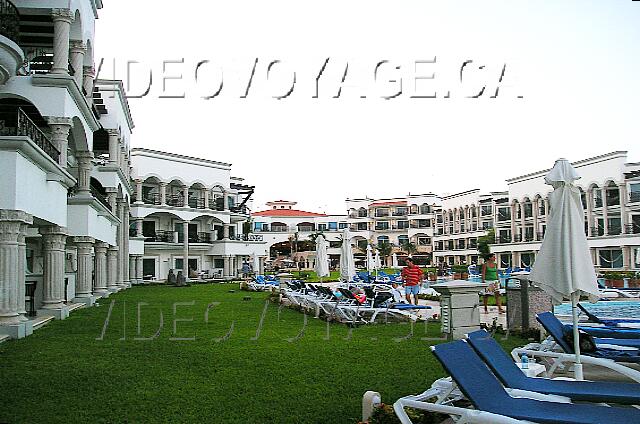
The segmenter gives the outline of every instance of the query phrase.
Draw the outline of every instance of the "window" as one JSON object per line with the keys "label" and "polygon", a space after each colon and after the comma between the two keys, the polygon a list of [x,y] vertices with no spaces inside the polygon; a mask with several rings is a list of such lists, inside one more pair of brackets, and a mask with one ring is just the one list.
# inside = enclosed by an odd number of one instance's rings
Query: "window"
{"label": "window", "polygon": [[606,202],[607,206],[616,206],[620,205],[620,201],[619,190],[617,186],[613,184],[611,184],[607,187],[606,196]]}
{"label": "window", "polygon": [[396,211],[392,214],[395,216],[404,216],[408,214],[408,208],[406,207],[398,207],[394,210]]}
{"label": "window", "polygon": [[388,230],[389,228],[389,222],[385,221],[381,222],[377,222],[375,228],[377,230]]}
{"label": "window", "polygon": [[398,236],[398,244],[401,246],[405,244],[409,243],[409,237],[405,235],[400,235],[402,236]]}
{"label": "window", "polygon": [[420,207],[420,214],[427,214],[431,213],[431,208],[430,206],[426,204],[422,204]]}
{"label": "window", "polygon": [[501,229],[498,234],[498,243],[510,243],[511,241],[511,230],[509,229]]}
{"label": "window", "polygon": [[397,228],[400,229],[408,229],[409,227],[409,221],[404,220],[402,221],[397,221]]}
{"label": "window", "polygon": [[604,219],[602,218],[598,218],[595,220],[596,226],[594,229],[596,231],[592,231],[592,236],[604,236]]}
{"label": "window", "polygon": [[623,268],[623,260],[622,249],[600,249],[598,252],[599,262],[601,268]]}
{"label": "window", "polygon": [[593,191],[593,200],[594,206],[595,208],[599,208],[603,206],[602,190],[598,188],[594,188]]}
{"label": "window", "polygon": [[254,230],[257,231],[262,231],[263,227],[263,223],[261,222],[255,222],[254,225]]}
{"label": "window", "polygon": [[534,230],[533,226],[528,226],[526,227],[525,228],[524,241],[533,241],[534,237]]}
{"label": "window", "polygon": [[358,211],[358,217],[367,217],[368,214],[366,209],[364,208],[360,208]]}
{"label": "window", "polygon": [[318,231],[326,231],[327,229],[327,224],[321,223],[322,224],[318,224]]}
{"label": "window", "polygon": [[607,219],[608,227],[608,234],[611,235],[618,235],[622,233],[621,222],[621,221],[620,217],[610,217]]}
{"label": "window", "polygon": [[533,265],[534,261],[534,254],[532,253],[521,253],[520,258],[521,258],[521,262],[520,266],[523,267],[530,267]]}
{"label": "window", "polygon": [[533,206],[531,202],[528,202],[524,203],[524,212],[525,218],[531,218],[533,215]]}
{"label": "window", "polygon": [[418,206],[414,204],[410,206],[410,213],[413,214],[417,214],[418,212]]}
{"label": "window", "polygon": [[440,224],[444,223],[443,222],[443,216],[440,214],[438,214],[436,218],[436,222]]}
{"label": "window", "polygon": [[635,184],[630,184],[629,189],[629,193],[630,197],[629,201],[632,202],[640,202],[640,183],[633,183]]}
{"label": "window", "polygon": [[432,240],[428,237],[418,237],[417,242],[418,240],[418,245],[423,246],[425,246],[430,245],[431,241]]}
{"label": "window", "polygon": [[143,221],[143,236],[148,238],[153,237],[155,237],[156,233],[155,226],[155,221]]}
{"label": "window", "polygon": [[387,236],[378,236],[377,240],[378,244],[387,243],[389,243],[389,237]]}
{"label": "window", "polygon": [[[188,265],[190,269],[198,271],[196,270],[200,269],[198,267],[198,260],[195,258],[193,258],[188,259]],[[174,270],[175,269],[179,271],[183,269],[183,258],[175,258],[174,264],[175,264]]]}
{"label": "window", "polygon": [[224,259],[222,258],[214,258],[214,260],[213,267],[219,269],[224,268]]}
{"label": "window", "polygon": [[[347,228],[348,224],[345,222],[341,222],[338,224],[338,228],[341,230]],[[366,223],[364,223],[365,225],[365,230],[366,228]]]}
{"label": "window", "polygon": [[[362,231],[366,231],[367,229],[367,223],[365,222],[360,222],[362,223],[357,223],[357,230]],[[341,225],[347,225],[342,223],[341,223]]]}
{"label": "window", "polygon": [[498,221],[509,221],[511,218],[511,212],[510,207],[499,207],[498,210]]}
{"label": "window", "polygon": [[328,229],[331,230],[337,230],[338,226],[338,223],[336,222],[329,222],[328,225]]}
{"label": "window", "polygon": [[481,216],[487,216],[492,215],[492,205],[488,204],[490,205],[482,205],[481,208]]}
{"label": "window", "polygon": [[363,251],[366,250],[368,244],[366,239],[358,239],[356,243],[356,246]]}
{"label": "window", "polygon": [[389,216],[389,209],[385,208],[377,208],[375,211],[375,216],[378,217],[385,217]]}
{"label": "window", "polygon": [[482,228],[483,230],[487,230],[493,228],[493,223],[490,221],[483,221],[482,224]]}
{"label": "window", "polygon": [[416,222],[418,223],[418,228],[425,228],[430,227],[431,223],[430,220],[426,219],[420,219]]}
{"label": "window", "polygon": [[545,200],[541,198],[540,198],[538,202],[538,215],[541,216],[545,216]]}
{"label": "window", "polygon": [[505,253],[499,255],[499,267],[502,268],[507,268],[511,267],[511,254],[507,253]]}

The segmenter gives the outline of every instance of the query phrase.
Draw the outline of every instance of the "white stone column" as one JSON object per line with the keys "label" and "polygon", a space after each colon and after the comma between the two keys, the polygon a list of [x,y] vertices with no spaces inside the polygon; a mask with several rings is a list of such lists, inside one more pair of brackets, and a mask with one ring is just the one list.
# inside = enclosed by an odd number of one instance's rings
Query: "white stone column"
{"label": "white stone column", "polygon": [[189,267],[188,263],[189,253],[189,242],[188,237],[189,221],[184,221],[183,224],[183,265],[182,269],[185,279],[188,280],[189,276]]}
{"label": "white stone column", "polygon": [[112,187],[106,187],[105,190],[107,194],[107,201],[110,206],[111,210],[112,213],[117,216],[117,189]]}
{"label": "white stone column", "polygon": [[117,246],[110,246],[107,251],[107,288],[109,292],[116,292],[121,289],[118,283],[118,260],[119,254]]}
{"label": "white stone column", "polygon": [[230,224],[225,224],[227,223],[223,224],[223,240],[228,240],[230,236]]}
{"label": "white stone column", "polygon": [[23,222],[18,237],[18,280],[17,300],[18,304],[18,312],[21,316],[20,318],[24,321],[28,320],[25,301],[26,301],[26,283],[25,279],[26,267],[26,242],[25,237],[29,224]]}
{"label": "white stone column", "polygon": [[208,189],[205,189],[204,192],[204,207],[205,209],[209,209],[209,195],[210,193]]}
{"label": "white stone column", "polygon": [[136,237],[139,238],[143,237],[143,219],[141,218],[137,218],[135,219],[136,227]]}
{"label": "white stone column", "polygon": [[17,325],[25,319],[20,315],[24,307],[24,294],[22,297],[22,303],[20,303],[20,285],[22,285],[22,292],[24,293],[24,261],[20,260],[21,251],[20,244],[24,242],[24,233],[28,224],[32,224],[32,217],[24,212],[12,210],[0,210],[0,325]]}
{"label": "white stone column", "polygon": [[85,55],[87,51],[87,47],[85,43],[80,40],[72,40],[70,43],[70,57],[71,65],[74,70],[74,78],[79,88],[82,89],[83,85],[84,71],[84,61]]}
{"label": "white stone column", "polygon": [[166,189],[168,184],[165,182],[160,182],[160,204],[162,205],[166,205]]}
{"label": "white stone column", "polygon": [[70,32],[71,24],[74,19],[74,13],[68,9],[55,8],[57,9],[52,9],[52,18],[54,26],[53,55],[53,64],[51,72],[53,74],[59,74],[68,75],[69,50],[70,46]]}
{"label": "white stone column", "polygon": [[92,162],[91,162],[94,157],[93,153],[89,151],[80,151],[76,153],[78,176],[78,187],[77,194],[80,196],[91,196],[90,189],[90,178],[92,166]]}
{"label": "white stone column", "polygon": [[100,242],[94,245],[95,259],[95,279],[94,294],[101,297],[108,294],[107,283],[107,254],[108,244]]}
{"label": "white stone column", "polygon": [[626,226],[631,223],[628,217],[628,213],[627,204],[628,200],[627,187],[625,182],[618,184],[620,204],[621,223],[622,229],[622,234],[626,234]]}
{"label": "white stone column", "polygon": [[135,204],[142,204],[143,202],[143,182],[140,178],[135,180],[136,192],[136,199]]}
{"label": "white stone column", "polygon": [[229,192],[225,191],[223,193],[223,210],[225,211],[229,211],[229,204],[228,197],[228,193]]}
{"label": "white stone column", "polygon": [[130,266],[129,257],[129,244],[130,210],[130,206],[128,202],[124,202],[123,209],[123,242],[122,246],[123,252],[123,282],[126,287],[131,287],[130,275],[129,264]]}
{"label": "white stone column", "polygon": [[587,232],[588,237],[593,237],[592,229],[594,225],[593,202],[593,192],[591,188],[588,188],[585,195],[586,197],[586,204],[587,208],[586,209],[588,225]]}
{"label": "white stone column", "polygon": [[108,135],[109,157],[109,163],[113,166],[118,165],[120,160],[119,155],[119,131],[116,129],[106,129]]}
{"label": "white stone column", "polygon": [[92,294],[92,281],[93,263],[92,252],[95,239],[88,237],[74,237],[74,243],[77,248],[77,259],[78,265],[76,279],[76,295],[73,302],[84,303],[88,306],[92,306],[95,301],[95,298]]}
{"label": "white stone column", "polygon": [[120,222],[117,228],[116,242],[118,243],[117,271],[117,282],[118,286],[122,289],[126,288],[124,282],[124,263],[125,259],[124,252],[124,239],[123,234],[125,230],[124,227],[124,199],[118,197],[117,202],[117,217]]}
{"label": "white stone column", "polygon": [[139,284],[136,280],[136,256],[130,254],[129,259],[129,279],[131,284]]}
{"label": "white stone column", "polygon": [[138,255],[137,257],[136,255],[136,279],[139,285],[144,283],[143,276],[143,257],[142,255]]}
{"label": "white stone column", "polygon": [[260,275],[264,275],[265,271],[265,262],[266,258],[264,257],[259,257],[259,269],[258,271]]}
{"label": "white stone column", "polygon": [[533,227],[534,231],[533,236],[533,240],[535,241],[539,241],[538,232],[539,234],[539,205],[538,198],[535,198],[532,202]]}
{"label": "white stone column", "polygon": [[230,276],[230,260],[229,256],[223,256],[223,277],[225,277],[225,278]]}
{"label": "white stone column", "polygon": [[67,167],[68,143],[68,138],[70,130],[72,126],[72,122],[71,118],[61,117],[49,117],[47,118],[51,131],[51,140],[54,145],[60,152],[59,165],[65,168]]}
{"label": "white stone column", "polygon": [[86,94],[85,95],[90,106],[93,104],[93,95],[95,75],[95,70],[93,66],[83,66],[83,80],[82,89],[83,87]]}
{"label": "white stone column", "polygon": [[189,207],[189,188],[188,186],[184,186],[183,189],[183,194],[184,202],[183,206],[185,207]]}
{"label": "white stone column", "polygon": [[603,220],[604,236],[605,236],[609,235],[608,220],[608,214],[607,193],[607,187],[606,185],[602,187],[602,201],[603,207],[602,205]]}
{"label": "white stone column", "polygon": [[65,319],[68,315],[68,310],[64,304],[65,288],[64,282],[65,274],[65,250],[67,234],[67,229],[56,226],[40,227],[42,238],[44,261],[44,267],[43,278],[44,292],[43,305],[41,310],[46,314],[51,314],[60,319]]}

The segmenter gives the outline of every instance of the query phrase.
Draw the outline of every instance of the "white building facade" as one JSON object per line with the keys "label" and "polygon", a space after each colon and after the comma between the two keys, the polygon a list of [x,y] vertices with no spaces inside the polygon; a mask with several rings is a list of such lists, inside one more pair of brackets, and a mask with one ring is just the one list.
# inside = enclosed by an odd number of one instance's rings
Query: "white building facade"
{"label": "white building facade", "polygon": [[132,198],[132,218],[131,235],[144,241],[144,256],[142,260],[143,280],[166,280],[170,269],[182,272],[186,277],[195,273],[212,278],[230,279],[237,276],[244,262],[249,262],[253,265],[257,259],[263,270],[267,252],[262,235],[245,232],[250,214],[251,196],[255,187],[244,184],[242,179],[231,177],[231,164],[146,149],[135,148],[131,150],[132,166],[132,177],[135,192]]}

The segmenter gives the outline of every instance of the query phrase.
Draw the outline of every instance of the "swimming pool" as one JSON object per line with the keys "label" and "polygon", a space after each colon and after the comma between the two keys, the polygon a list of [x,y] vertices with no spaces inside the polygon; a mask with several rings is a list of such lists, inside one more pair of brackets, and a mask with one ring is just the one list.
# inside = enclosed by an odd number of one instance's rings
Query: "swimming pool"
{"label": "swimming pool", "polygon": [[[640,319],[640,302],[636,301],[601,301],[594,304],[586,302],[581,303],[588,311],[601,318],[635,318]],[[555,307],[554,309],[554,313],[562,315],[571,315],[571,304],[563,304]]]}

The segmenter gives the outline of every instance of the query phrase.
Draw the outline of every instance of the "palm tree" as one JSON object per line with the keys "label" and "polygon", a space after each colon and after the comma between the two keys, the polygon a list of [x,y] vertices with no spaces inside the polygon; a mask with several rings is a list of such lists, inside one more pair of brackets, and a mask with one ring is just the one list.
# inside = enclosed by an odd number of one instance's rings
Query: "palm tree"
{"label": "palm tree", "polygon": [[418,249],[417,248],[416,244],[411,242],[405,242],[401,245],[401,249],[405,252],[410,256],[411,256],[416,253]]}
{"label": "palm tree", "polygon": [[389,243],[385,241],[381,241],[376,247],[384,261],[385,265],[387,264],[387,259],[392,253],[393,246]]}

